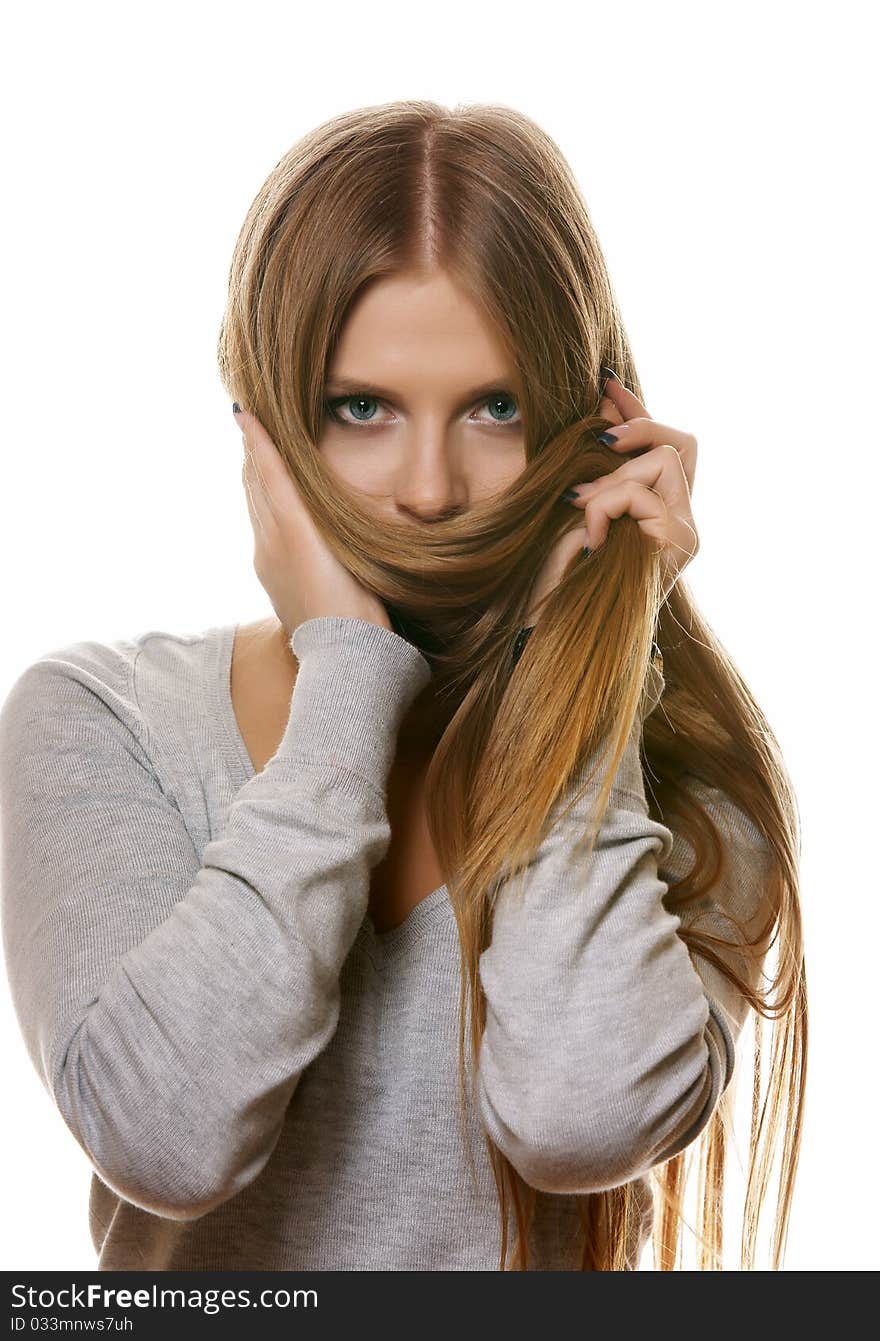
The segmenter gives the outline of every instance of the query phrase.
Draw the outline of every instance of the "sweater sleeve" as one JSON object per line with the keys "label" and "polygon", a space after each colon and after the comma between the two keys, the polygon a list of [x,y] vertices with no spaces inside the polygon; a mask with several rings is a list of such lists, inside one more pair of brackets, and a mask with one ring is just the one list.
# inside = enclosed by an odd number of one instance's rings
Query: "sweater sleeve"
{"label": "sweater sleeve", "polygon": [[[707,1125],[733,1073],[736,1041],[749,1005],[720,971],[689,949],[677,933],[685,919],[735,942],[725,911],[750,918],[759,907],[769,868],[767,844],[749,820],[717,791],[707,796],[726,843],[727,873],[709,897],[680,917],[661,902],[670,887],[657,868],[673,869],[673,832],[649,816],[640,757],[641,723],[637,722],[629,739],[589,863],[574,848],[585,836],[602,780],[592,782],[567,816],[552,826],[521,881],[501,885],[495,908],[491,943],[480,957],[480,978],[488,1003],[478,1068],[477,1093],[481,1115],[492,1138],[529,1185],[550,1193],[585,1194],[624,1185],[686,1148]],[[734,967],[757,985],[761,965],[740,955]]]}
{"label": "sweater sleeve", "polygon": [[279,1138],[286,1109],[303,1071],[331,1041],[340,1009],[339,974],[367,910],[370,869],[382,859],[391,837],[384,799],[400,721],[432,673],[422,653],[394,632],[352,617],[321,617],[300,624],[290,642],[299,664],[286,730],[274,757],[234,795],[221,834],[206,845],[201,863],[179,811],[164,792],[149,757],[148,734],[137,708],[131,657],[85,642],[41,658],[19,675],[0,712],[0,796],[4,949],[13,1002],[30,1058],[75,1138],[105,1184],[143,1210],[175,1220],[195,1220],[246,1187],[264,1168]]}

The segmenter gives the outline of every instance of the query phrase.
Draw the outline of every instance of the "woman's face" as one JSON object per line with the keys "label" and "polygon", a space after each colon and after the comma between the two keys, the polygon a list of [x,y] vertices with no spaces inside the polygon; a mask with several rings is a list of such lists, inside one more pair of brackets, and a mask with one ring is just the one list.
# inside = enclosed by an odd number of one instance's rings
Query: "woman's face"
{"label": "woman's face", "polygon": [[525,467],[525,431],[518,378],[491,324],[444,270],[429,274],[402,274],[376,280],[358,299],[349,314],[329,370],[325,390],[324,422],[318,448],[338,478],[371,496],[378,514],[399,521],[433,522],[453,517],[506,488]]}

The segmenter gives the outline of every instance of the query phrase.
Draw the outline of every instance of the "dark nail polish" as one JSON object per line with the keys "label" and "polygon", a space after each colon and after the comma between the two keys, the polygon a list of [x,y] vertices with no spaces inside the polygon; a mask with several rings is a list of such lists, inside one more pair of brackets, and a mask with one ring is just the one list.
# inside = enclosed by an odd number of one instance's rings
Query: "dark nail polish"
{"label": "dark nail polish", "polygon": [[570,488],[564,492],[564,493],[561,497],[560,501],[575,502],[578,497],[576,490]]}
{"label": "dark nail polish", "polygon": [[600,369],[602,375],[605,380],[611,378],[617,380],[614,370],[603,364]]}
{"label": "dark nail polish", "polygon": [[597,440],[608,446],[613,445],[618,441],[618,438],[613,434],[606,432],[603,432],[595,434]]}
{"label": "dark nail polish", "polygon": [[589,546],[585,544],[582,551],[582,558],[588,557],[592,552]]}
{"label": "dark nail polish", "polygon": [[232,407],[232,411],[234,415],[240,413],[241,413],[241,408],[238,402],[233,402]]}

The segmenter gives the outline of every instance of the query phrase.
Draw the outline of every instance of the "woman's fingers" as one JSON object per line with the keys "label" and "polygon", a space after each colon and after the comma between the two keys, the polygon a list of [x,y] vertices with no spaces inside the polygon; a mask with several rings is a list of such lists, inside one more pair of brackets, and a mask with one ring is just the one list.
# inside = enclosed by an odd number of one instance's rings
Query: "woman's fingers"
{"label": "woman's fingers", "polygon": [[646,417],[636,417],[620,425],[616,425],[598,436],[600,441],[622,453],[629,453],[669,445],[678,453],[690,492],[693,492],[697,462],[698,442],[694,435]]}
{"label": "woman's fingers", "polygon": [[610,521],[627,513],[638,521],[646,533],[660,540],[665,540],[668,526],[668,507],[662,495],[651,484],[635,479],[626,479],[607,484],[599,491],[588,495],[583,501],[585,520],[586,543],[592,551],[598,549],[607,537]]}
{"label": "woman's fingers", "polygon": [[267,518],[282,528],[308,524],[310,516],[301,496],[275,444],[257,418],[241,410],[235,417],[241,428],[249,456],[248,467],[260,486],[259,504],[267,514]]}
{"label": "woman's fingers", "polygon": [[255,530],[262,527],[262,523],[258,515],[256,504],[253,497],[247,466],[247,452],[245,452],[245,457],[242,469],[242,481],[245,493],[248,512],[252,526]]}
{"label": "woman's fingers", "polygon": [[610,473],[589,484],[575,486],[573,504],[585,508],[585,544],[592,550],[598,549],[607,537],[611,520],[627,513],[636,519],[644,532],[654,538],[665,551],[663,600],[667,596],[679,574],[698,552],[699,540],[691,508],[689,484],[682,455],[672,444],[664,443],[640,456],[632,458]]}
{"label": "woman's fingers", "polygon": [[689,503],[690,491],[686,468],[681,451],[671,444],[661,443],[656,447],[636,457],[631,458],[612,471],[590,482],[573,486],[571,492],[576,496],[570,500],[576,506],[581,504],[589,497],[622,480],[636,480],[646,485],[659,488],[668,502],[673,505]]}
{"label": "woman's fingers", "polygon": [[619,380],[615,373],[607,378],[604,387],[604,395],[610,399],[625,420],[640,416],[649,417],[648,412],[642,401]]}
{"label": "woman's fingers", "polygon": [[254,455],[243,436],[243,449],[242,480],[250,519],[256,535],[265,533],[266,519],[270,517],[264,483],[259,475],[254,459]]}
{"label": "woman's fingers", "polygon": [[691,516],[672,512],[658,492],[636,480],[625,480],[604,489],[601,494],[587,499],[585,507],[585,544],[592,550],[598,549],[606,540],[611,519],[627,514],[637,519],[642,530],[654,539],[662,555],[661,582],[661,603],[665,601],[685,567],[695,556],[699,548],[699,538]]}
{"label": "woman's fingers", "polygon": [[615,404],[610,398],[603,396],[600,400],[597,413],[603,418],[608,419],[614,425],[622,424],[624,419],[620,411]]}
{"label": "woman's fingers", "polygon": [[279,472],[287,477],[275,447],[257,420],[251,415],[240,412],[235,416],[242,431],[245,453],[244,474],[249,500],[254,506],[262,528],[279,523],[275,502],[280,482],[278,478]]}

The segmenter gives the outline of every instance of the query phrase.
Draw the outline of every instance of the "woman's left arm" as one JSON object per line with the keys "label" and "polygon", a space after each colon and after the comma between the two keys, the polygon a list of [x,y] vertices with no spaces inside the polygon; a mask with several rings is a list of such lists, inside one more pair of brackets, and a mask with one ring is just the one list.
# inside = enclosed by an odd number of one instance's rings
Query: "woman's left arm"
{"label": "woman's left arm", "polygon": [[[493,1139],[529,1184],[546,1192],[579,1194],[607,1189],[635,1179],[688,1146],[707,1125],[733,1073],[736,1041],[749,1008],[743,996],[714,965],[690,951],[676,931],[699,913],[699,928],[736,941],[725,912],[748,920],[760,904],[768,870],[768,849],[748,819],[717,790],[705,795],[727,850],[726,875],[699,907],[672,914],[662,904],[669,885],[658,873],[687,869],[683,844],[649,815],[639,758],[638,723],[628,742],[588,865],[575,858],[575,843],[583,837],[600,784],[593,785],[544,839],[521,884],[496,896],[491,943],[480,957],[479,974],[488,1005],[480,1054],[477,1093],[482,1116]],[[762,967],[740,955],[731,963],[747,979]]]}
{"label": "woman's left arm", "polygon": [[[602,778],[596,780],[543,842],[522,881],[523,893],[503,889],[496,900],[491,943],[480,957],[480,977],[487,1000],[486,1026],[481,1044],[477,1090],[481,1113],[492,1138],[531,1186],[555,1193],[592,1193],[624,1184],[687,1147],[707,1125],[733,1072],[737,1039],[748,1005],[719,970],[690,952],[676,930],[698,912],[689,907],[682,918],[666,910],[661,900],[670,887],[658,871],[674,872],[681,853],[670,829],[649,816],[640,759],[641,724],[662,693],[662,671],[650,670],[661,682],[630,735],[587,870],[575,861],[573,850],[589,825]],[[572,502],[584,506],[587,544],[596,549],[606,537],[610,520],[628,511],[663,548],[663,599],[699,546],[690,506],[697,450],[695,437],[652,420],[638,399],[611,374],[600,412],[614,422],[622,451],[642,453],[590,486],[576,486]],[[716,791],[706,798],[726,840],[726,877],[698,911],[712,931],[730,939],[725,910],[748,919],[759,905],[768,870],[766,844],[745,816]],[[562,537],[536,579],[533,606],[551,589],[583,540],[571,531]],[[756,970],[737,956],[738,972]]]}

